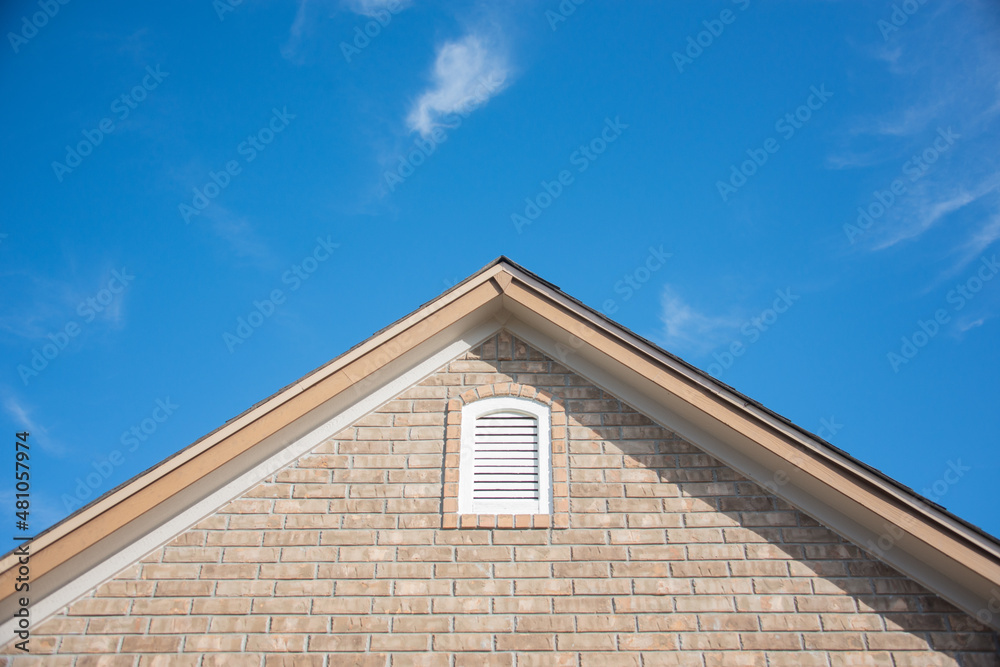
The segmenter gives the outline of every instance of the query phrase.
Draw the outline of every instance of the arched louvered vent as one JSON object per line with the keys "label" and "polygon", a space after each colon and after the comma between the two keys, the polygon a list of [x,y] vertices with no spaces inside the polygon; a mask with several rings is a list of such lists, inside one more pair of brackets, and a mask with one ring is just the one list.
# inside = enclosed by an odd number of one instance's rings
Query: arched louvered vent
{"label": "arched louvered vent", "polygon": [[551,449],[551,415],[547,406],[525,398],[506,396],[486,397],[462,407],[458,500],[459,514],[549,514],[552,506]]}
{"label": "arched louvered vent", "polygon": [[497,412],[479,417],[475,422],[473,480],[472,496],[475,501],[510,500],[522,500],[535,501],[539,500],[539,452],[538,421],[533,416],[511,412]]}

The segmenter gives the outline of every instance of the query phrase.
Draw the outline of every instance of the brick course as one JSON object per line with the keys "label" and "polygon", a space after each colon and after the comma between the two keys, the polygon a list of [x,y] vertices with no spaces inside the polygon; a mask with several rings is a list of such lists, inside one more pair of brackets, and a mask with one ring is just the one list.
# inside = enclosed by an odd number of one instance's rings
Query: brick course
{"label": "brick course", "polygon": [[[31,635],[32,656],[15,656],[14,665],[226,665],[510,666],[698,666],[980,666],[1000,664],[996,635],[965,614],[545,355],[503,331],[282,470],[36,628]],[[446,443],[460,396],[512,383],[551,395],[565,411],[569,527],[519,527],[510,516],[493,528],[446,529]]]}

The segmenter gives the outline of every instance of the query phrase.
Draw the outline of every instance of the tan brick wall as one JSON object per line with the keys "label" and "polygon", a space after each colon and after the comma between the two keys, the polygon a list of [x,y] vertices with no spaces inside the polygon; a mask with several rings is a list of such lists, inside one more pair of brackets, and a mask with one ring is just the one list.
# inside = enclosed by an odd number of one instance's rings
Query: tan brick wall
{"label": "tan brick wall", "polygon": [[[603,391],[522,343],[500,334],[344,431],[33,631],[34,658],[16,658],[14,665],[267,665],[591,666],[805,667],[961,665],[967,667],[998,665],[996,636],[964,614]],[[569,529],[442,530],[443,458],[448,400],[475,387],[512,381],[548,392],[565,407],[568,421]]]}

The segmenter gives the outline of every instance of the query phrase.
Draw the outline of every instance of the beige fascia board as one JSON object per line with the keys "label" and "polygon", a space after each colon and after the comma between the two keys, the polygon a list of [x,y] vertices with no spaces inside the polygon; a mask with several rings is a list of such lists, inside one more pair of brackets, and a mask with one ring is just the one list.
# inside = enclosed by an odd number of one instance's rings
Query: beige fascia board
{"label": "beige fascia board", "polygon": [[[896,527],[901,531],[893,543],[897,548],[917,555],[920,562],[933,565],[963,587],[961,594],[943,592],[941,582],[928,586],[973,614],[984,606],[969,605],[976,596],[976,586],[983,590],[1000,585],[1000,559],[995,545],[951,518],[924,505],[846,458],[840,457],[818,442],[808,442],[798,430],[790,429],[776,418],[746,404],[722,386],[711,386],[706,378],[697,376],[668,357],[626,334],[623,330],[615,331],[563,295],[520,275],[504,293],[505,307],[520,319],[542,329],[545,319],[561,330],[562,341],[556,344],[579,352],[588,347],[634,373],[639,378],[666,390],[673,400],[665,399],[680,414],[694,422],[710,417],[724,442],[742,441],[745,449],[754,450],[756,460],[770,459],[768,469],[785,471],[818,497],[824,494],[814,485],[820,484],[830,495],[825,502],[854,523],[871,531],[866,536],[847,527],[841,534],[862,546],[867,538],[880,536],[879,528]],[[930,571],[912,564],[902,569],[919,581],[929,583]]]}
{"label": "beige fascia board", "polygon": [[[734,393],[725,386],[673,359],[621,328],[609,324],[562,293],[521,272],[516,272],[516,277],[526,287],[557,305],[569,316],[575,319],[578,330],[596,329],[616,344],[624,346],[623,351],[632,348],[643,354],[631,354],[631,362],[652,361],[657,365],[646,375],[652,379],[661,379],[671,383],[674,392],[700,409],[714,402],[723,401],[735,412],[744,413],[747,417],[770,431],[838,467],[842,468],[907,506],[910,514],[921,514],[948,530],[955,532],[993,557],[1000,559],[1000,544],[981,535],[944,513],[922,502],[916,497],[820,442],[807,437],[803,431],[791,427],[785,422]],[[531,308],[517,295],[530,295],[531,291],[524,291],[516,282],[504,292],[504,305],[515,314],[524,313],[517,305]],[[578,336],[574,329],[564,329],[569,336]]]}
{"label": "beige fascia board", "polygon": [[[68,560],[31,583],[32,622],[35,626],[144,558],[271,475],[307,453],[338,432],[434,373],[443,365],[497,332],[502,326],[506,314],[499,311],[499,299],[495,299],[486,306],[453,323],[430,338],[301,418],[294,421],[234,459],[172,495],[169,499]],[[13,631],[15,604],[12,596],[0,601],[0,646],[9,640]]]}
{"label": "beige fascia board", "polygon": [[[192,483],[233,459],[284,426],[301,417],[338,393],[343,392],[435,333],[496,299],[502,290],[494,277],[504,269],[498,264],[481,273],[397,322],[325,366],[299,380],[187,448],[71,516],[30,543],[33,578],[38,578],[132,521]],[[0,591],[12,591],[18,563],[16,554],[11,552],[0,563]]]}

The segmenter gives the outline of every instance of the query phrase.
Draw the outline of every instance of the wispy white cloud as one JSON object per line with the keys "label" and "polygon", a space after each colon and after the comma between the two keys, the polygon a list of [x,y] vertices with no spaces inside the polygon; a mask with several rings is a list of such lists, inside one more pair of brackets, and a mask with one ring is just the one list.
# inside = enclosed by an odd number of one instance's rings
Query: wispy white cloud
{"label": "wispy white cloud", "polygon": [[[295,16],[290,27],[287,41],[281,48],[282,57],[295,62],[301,62],[301,53],[304,40],[311,34],[316,15],[321,11],[313,8],[318,4],[313,0],[299,0]],[[354,13],[364,16],[383,20],[388,13],[397,14],[407,8],[410,4],[410,0],[343,0],[340,5]]]}
{"label": "wispy white cloud", "polygon": [[[42,338],[52,331],[52,327],[64,325],[67,318],[75,314],[74,309],[83,296],[66,283],[52,280],[46,277],[20,269],[1,274],[5,287],[7,303],[7,312],[0,314],[0,331],[19,338],[30,339]],[[19,296],[22,303],[15,303]]]}
{"label": "wispy white cloud", "polygon": [[147,62],[150,50],[154,43],[150,37],[148,25],[135,31],[121,40],[121,44],[118,49],[120,53],[127,54],[133,57],[137,61]]}
{"label": "wispy white cloud", "polygon": [[[22,339],[41,339],[65,326],[70,321],[86,324],[88,329],[100,324],[104,331],[122,329],[125,325],[125,303],[129,288],[112,294],[109,302],[106,298],[107,287],[122,265],[108,265],[97,280],[70,281],[55,279],[33,272],[20,269],[0,274],[9,289],[9,312],[0,316],[0,331]],[[130,273],[130,267],[125,266],[126,273]],[[84,281],[90,286],[84,288]]]}
{"label": "wispy white cloud", "polygon": [[409,0],[345,0],[343,4],[351,11],[358,14],[373,17],[381,14],[386,11],[397,13],[410,5]]}
{"label": "wispy white cloud", "polygon": [[275,268],[278,259],[247,218],[236,213],[221,205],[214,204],[207,209],[203,213],[210,223],[211,231],[225,243],[236,257],[264,269]]}
{"label": "wispy white cloud", "polygon": [[840,153],[828,155],[825,161],[827,169],[840,170],[863,168],[873,166],[884,162],[894,156],[883,147],[879,147],[868,151],[858,151],[848,150]]}
{"label": "wispy white cloud", "polygon": [[994,103],[983,112],[984,119],[988,119],[993,117],[1000,113],[1000,82],[997,82],[994,88]]}
{"label": "wispy white cloud", "polygon": [[980,317],[970,321],[963,321],[958,323],[958,328],[961,333],[964,333],[972,329],[983,325],[988,319],[992,319],[992,317]]}
{"label": "wispy white cloud", "polygon": [[664,326],[664,342],[668,350],[682,350],[695,354],[702,354],[732,339],[740,324],[739,318],[732,316],[724,316],[710,315],[697,310],[687,303],[673,286],[666,284],[661,295],[661,320]]}
{"label": "wispy white cloud", "polygon": [[908,222],[895,228],[873,246],[873,250],[882,250],[893,246],[901,242],[921,236],[952,213],[968,205],[977,201],[1000,188],[1000,172],[988,177],[970,190],[963,185],[950,186],[950,191],[945,191],[949,186],[934,184],[917,192],[922,194],[912,198],[900,217]]}
{"label": "wispy white cloud", "polygon": [[433,69],[431,86],[419,96],[416,103],[407,118],[407,124],[411,131],[416,131],[425,136],[438,126],[452,124],[447,117],[453,114],[464,115],[483,105],[507,86],[511,70],[503,52],[480,35],[472,34],[460,40],[445,43],[438,50]]}
{"label": "wispy white cloud", "polygon": [[57,456],[61,456],[66,452],[65,448],[51,437],[47,428],[32,417],[34,410],[30,409],[11,393],[5,391],[2,401],[4,410],[9,416],[16,430],[26,429],[31,435],[30,442],[47,453]]}
{"label": "wispy white cloud", "polygon": [[294,20],[289,30],[289,37],[287,42],[281,49],[282,56],[290,60],[295,58],[298,54],[306,25],[307,9],[308,0],[299,0],[299,3]]}
{"label": "wispy white cloud", "polygon": [[894,110],[882,116],[866,120],[855,126],[854,131],[860,134],[870,134],[894,137],[909,137],[924,132],[939,116],[942,110],[946,105],[946,100],[939,99],[932,103],[926,103],[922,102],[899,110]]}
{"label": "wispy white cloud", "polygon": [[1000,239],[1000,213],[996,213],[967,238],[967,240],[957,251],[959,257],[955,265],[948,275],[956,273],[973,261],[982,256],[985,251]]}
{"label": "wispy white cloud", "polygon": [[[830,169],[866,168],[884,165],[883,175],[871,177],[871,188],[883,193],[898,179],[906,192],[893,198],[861,247],[871,252],[898,247],[905,242],[932,242],[934,255],[957,261],[937,277],[937,282],[950,277],[997,240],[1000,233],[994,212],[1000,208],[991,204],[1000,189],[1000,163],[997,159],[997,119],[1000,114],[1000,53],[995,46],[996,13],[991,3],[940,3],[932,9],[931,4],[879,45],[858,46],[884,68],[883,101],[875,103],[844,132],[845,147],[825,160]],[[960,145],[942,155],[933,132],[944,128],[960,137]],[[963,49],[950,49],[947,44],[963,43]],[[923,161],[916,177],[912,166]]]}
{"label": "wispy white cloud", "polygon": [[898,64],[903,53],[903,49],[899,45],[889,46],[885,45],[880,48],[874,48],[874,57],[886,63],[890,68],[894,68]]}

